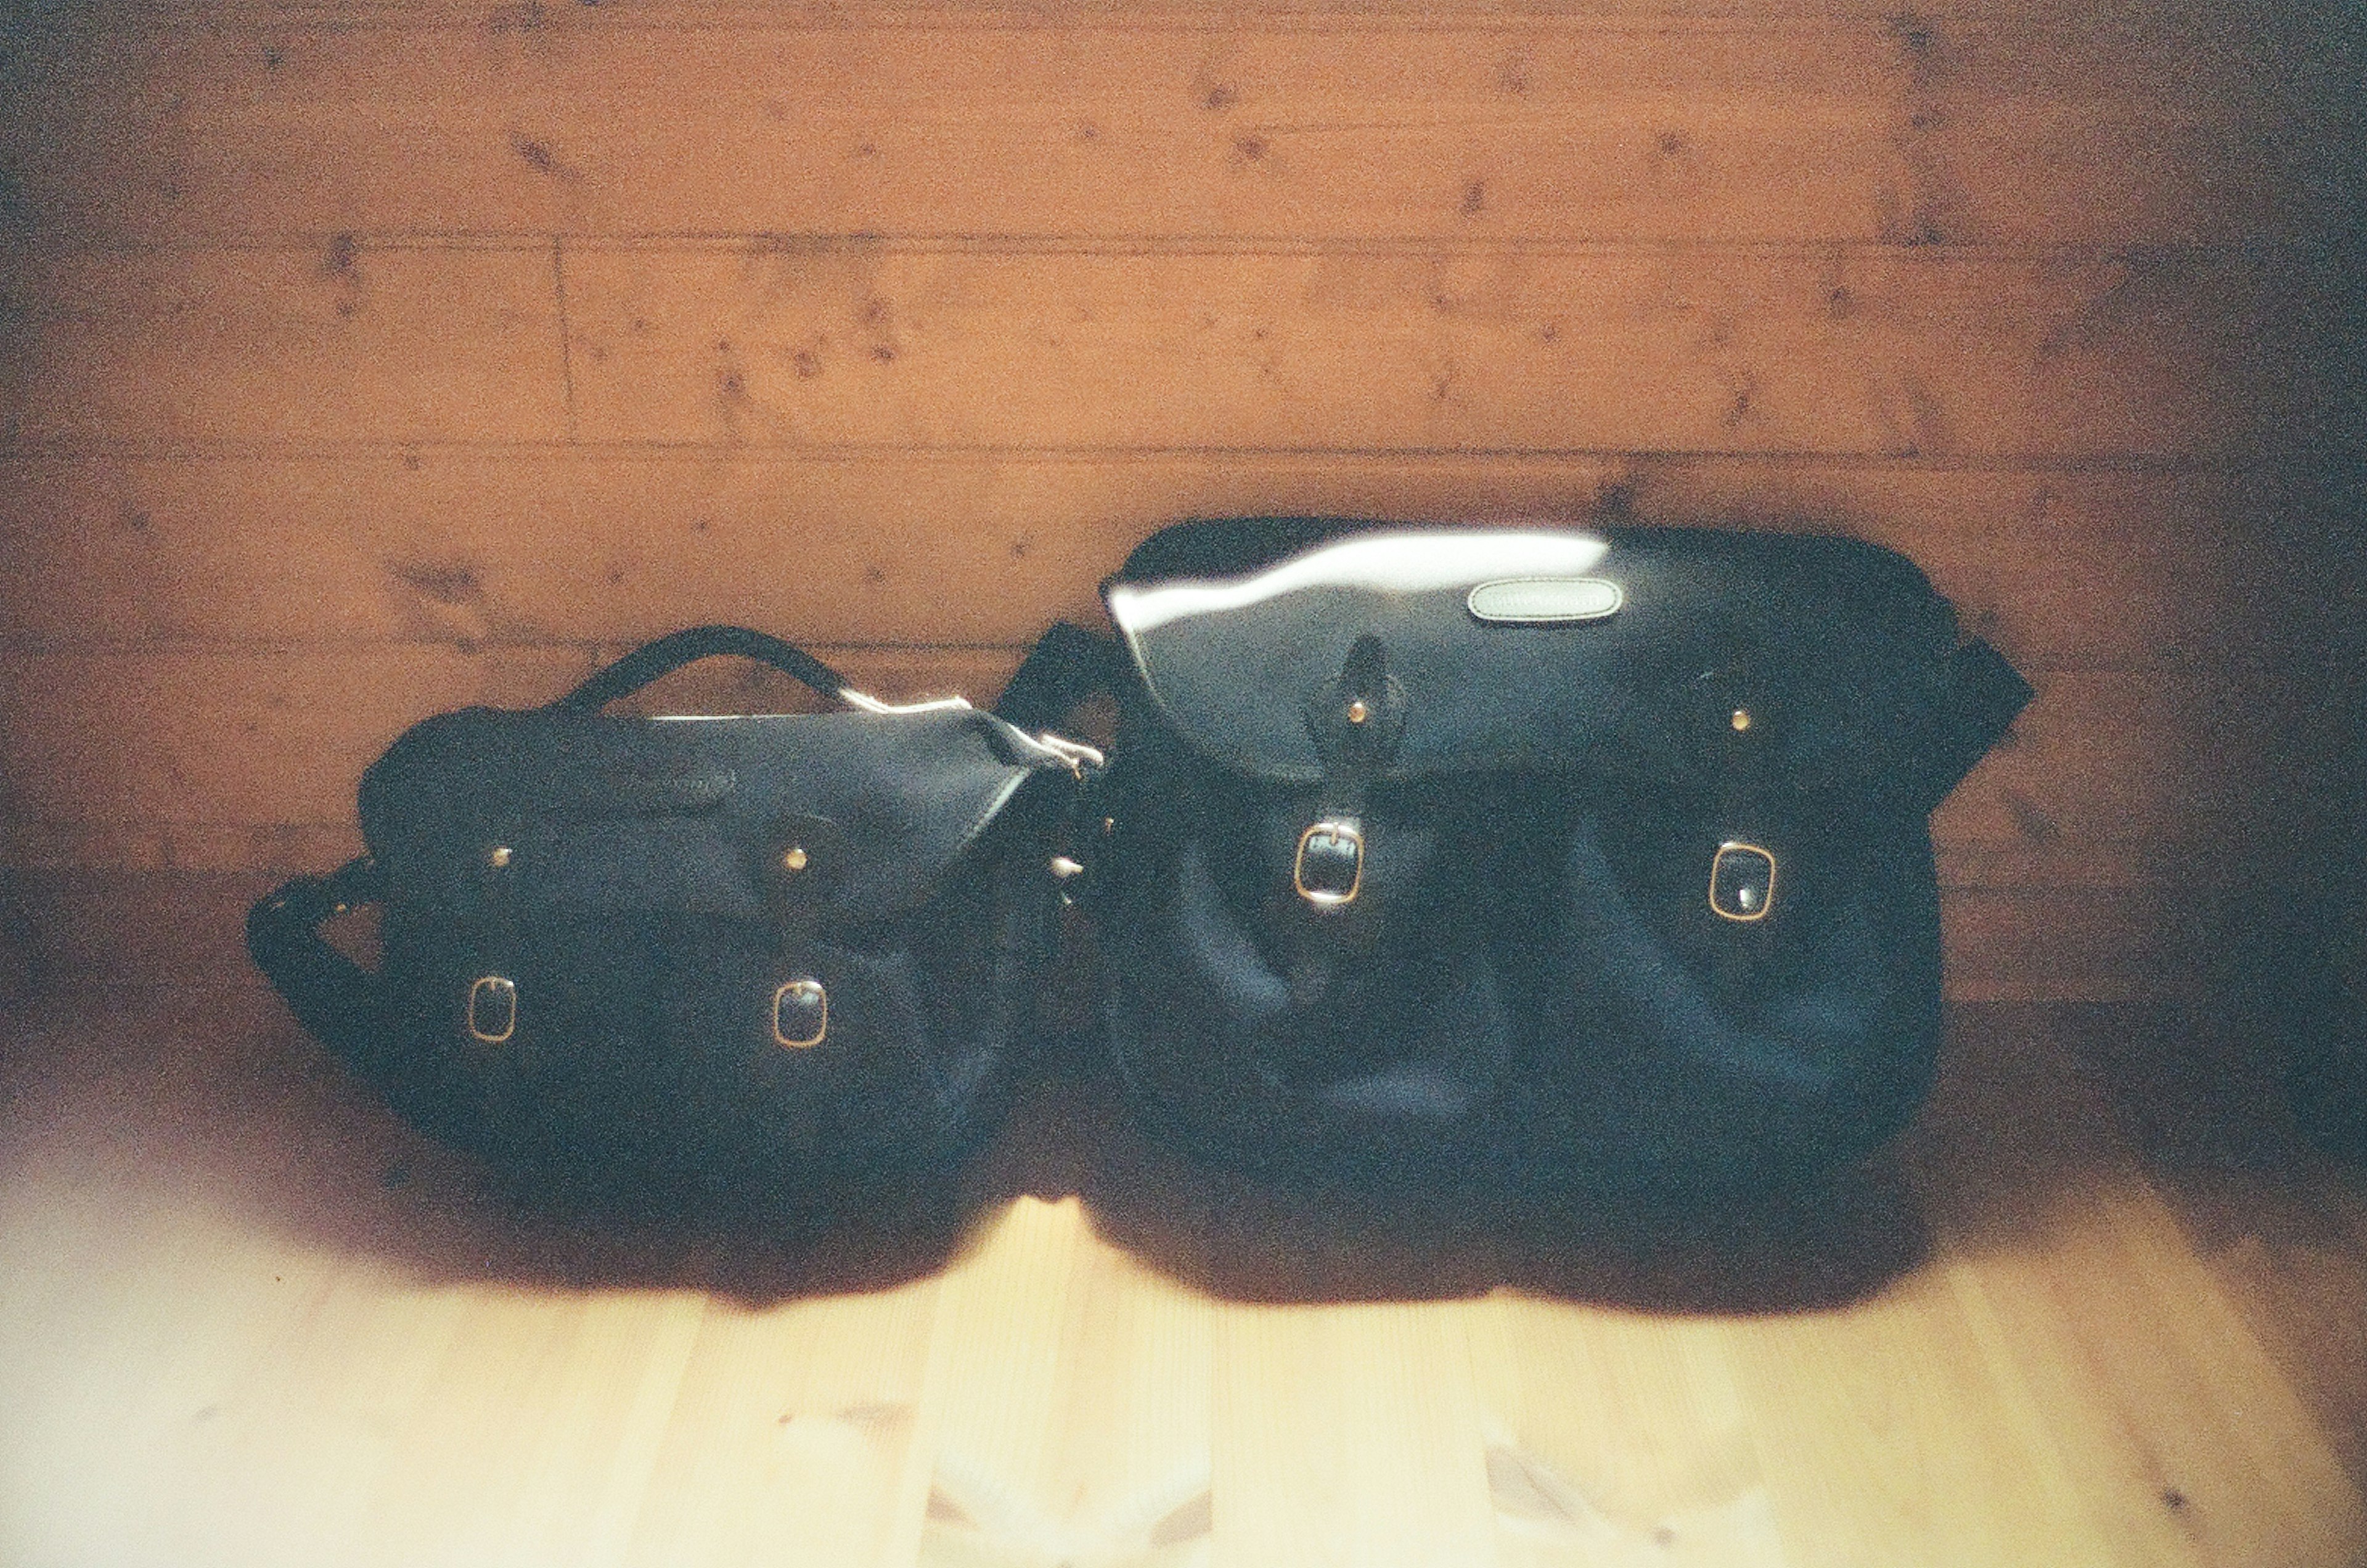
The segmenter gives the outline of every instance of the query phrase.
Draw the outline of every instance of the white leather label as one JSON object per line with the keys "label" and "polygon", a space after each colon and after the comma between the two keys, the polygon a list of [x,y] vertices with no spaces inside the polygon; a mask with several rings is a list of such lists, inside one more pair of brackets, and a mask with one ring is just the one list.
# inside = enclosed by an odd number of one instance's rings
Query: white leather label
{"label": "white leather label", "polygon": [[1504,579],[1481,583],[1470,589],[1466,601],[1471,614],[1481,621],[1519,624],[1551,624],[1601,619],[1614,615],[1624,604],[1624,591],[1615,581],[1590,577]]}

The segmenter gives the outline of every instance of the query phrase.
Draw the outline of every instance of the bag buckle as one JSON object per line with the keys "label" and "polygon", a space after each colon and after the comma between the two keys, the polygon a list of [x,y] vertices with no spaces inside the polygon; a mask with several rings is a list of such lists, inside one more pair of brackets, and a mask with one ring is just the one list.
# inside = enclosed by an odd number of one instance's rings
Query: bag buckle
{"label": "bag buckle", "polygon": [[473,982],[468,996],[466,1023],[470,1034],[479,1042],[490,1044],[504,1043],[514,1035],[516,1021],[516,989],[514,980],[503,976],[485,976]]}
{"label": "bag buckle", "polygon": [[1353,901],[1361,888],[1365,846],[1360,823],[1352,818],[1319,820],[1307,828],[1298,840],[1293,872],[1294,887],[1301,897],[1320,910],[1341,908]]}
{"label": "bag buckle", "polygon": [[1752,923],[1765,919],[1771,910],[1776,875],[1776,861],[1771,852],[1759,845],[1729,840],[1720,845],[1714,857],[1709,879],[1708,900],[1713,912],[1722,919],[1738,923]]}
{"label": "bag buckle", "polygon": [[776,1043],[791,1049],[808,1049],[821,1044],[828,1032],[828,994],[822,983],[810,976],[800,976],[781,986],[776,992],[772,1003],[773,1032]]}

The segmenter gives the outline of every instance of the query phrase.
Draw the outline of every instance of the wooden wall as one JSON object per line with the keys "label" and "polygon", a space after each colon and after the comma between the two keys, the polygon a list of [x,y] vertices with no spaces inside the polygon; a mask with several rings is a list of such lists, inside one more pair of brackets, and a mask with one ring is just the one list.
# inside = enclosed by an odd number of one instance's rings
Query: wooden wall
{"label": "wooden wall", "polygon": [[[57,963],[113,944],[190,969],[230,964],[229,921],[261,878],[349,853],[355,776],[405,724],[445,706],[550,696],[620,645],[695,619],[738,619],[810,641],[891,694],[957,687],[986,697],[1047,618],[1091,614],[1094,581],[1152,526],[1188,513],[1311,510],[1435,518],[1594,515],[1843,529],[1906,549],[2041,689],[2017,734],[1938,815],[1954,993],[2095,999],[2195,989],[2241,913],[2223,891],[2294,818],[2287,756],[2309,723],[2287,628],[2316,599],[2355,425],[2343,231],[2355,209],[2345,54],[2300,13],[1992,4],[1915,13],[1851,3],[1217,9],[1171,0],[976,10],[618,0],[0,10],[0,836],[19,927]],[[155,931],[122,936],[120,899],[142,889]]]}

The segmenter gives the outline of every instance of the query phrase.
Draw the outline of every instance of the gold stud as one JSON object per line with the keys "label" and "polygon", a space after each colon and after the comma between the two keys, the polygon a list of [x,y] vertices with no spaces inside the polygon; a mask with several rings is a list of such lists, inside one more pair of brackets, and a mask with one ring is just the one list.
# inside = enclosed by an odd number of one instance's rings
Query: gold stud
{"label": "gold stud", "polygon": [[1362,699],[1351,701],[1346,716],[1351,724],[1360,725],[1365,722],[1369,716],[1369,708]]}
{"label": "gold stud", "polygon": [[492,848],[487,856],[488,862],[493,868],[504,868],[510,864],[514,857],[514,851],[510,846],[498,845]]}
{"label": "gold stud", "polygon": [[793,845],[781,856],[781,863],[785,869],[793,874],[803,871],[809,864],[810,856],[802,845]]}
{"label": "gold stud", "polygon": [[1737,732],[1746,731],[1751,727],[1752,716],[1747,709],[1738,708],[1733,711],[1730,719],[1731,728]]}

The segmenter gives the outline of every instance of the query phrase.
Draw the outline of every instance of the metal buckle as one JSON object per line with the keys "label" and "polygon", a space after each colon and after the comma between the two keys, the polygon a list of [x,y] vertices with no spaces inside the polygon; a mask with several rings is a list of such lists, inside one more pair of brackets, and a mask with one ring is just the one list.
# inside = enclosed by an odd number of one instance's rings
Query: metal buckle
{"label": "metal buckle", "polygon": [[[467,1003],[467,1028],[471,1037],[484,1043],[501,1043],[513,1036],[516,1022],[516,988],[513,980],[500,975],[479,977],[471,986]],[[498,1019],[498,1029],[487,1028],[487,1018],[481,1015],[481,1008],[488,1008]]]}
{"label": "metal buckle", "polygon": [[[1310,904],[1320,909],[1338,908],[1354,901],[1361,888],[1365,846],[1359,824],[1352,820],[1325,819],[1312,824],[1300,834],[1294,863],[1293,877],[1296,892]],[[1353,868],[1348,887],[1343,891],[1333,887],[1309,887],[1307,874],[1308,845],[1319,836],[1345,845],[1353,855]]]}
{"label": "metal buckle", "polygon": [[[1713,857],[1707,893],[1709,907],[1717,917],[1735,923],[1752,923],[1764,919],[1772,909],[1778,865],[1772,854],[1761,846],[1738,840],[1724,841]],[[1735,891],[1736,909],[1730,909],[1720,902],[1720,882],[1729,856],[1754,858],[1763,863],[1764,887],[1762,894],[1751,881],[1743,882]]]}
{"label": "metal buckle", "polygon": [[[776,988],[772,1004],[773,1035],[777,1044],[793,1049],[808,1049],[821,1044],[828,1032],[828,994],[822,983],[810,976],[798,976]],[[814,1015],[810,1033],[802,1032],[802,1020],[784,1021],[785,1007],[801,1014],[810,1011]],[[790,1027],[792,1021],[800,1026],[795,1033]]]}

